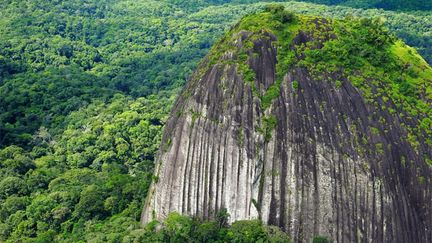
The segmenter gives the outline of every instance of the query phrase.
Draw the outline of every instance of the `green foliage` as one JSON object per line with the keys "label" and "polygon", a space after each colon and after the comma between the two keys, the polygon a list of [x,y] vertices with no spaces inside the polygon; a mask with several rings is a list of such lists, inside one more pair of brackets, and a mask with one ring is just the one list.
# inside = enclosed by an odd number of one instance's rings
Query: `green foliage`
{"label": "green foliage", "polygon": [[5,221],[11,215],[20,210],[25,210],[26,206],[28,205],[30,201],[28,197],[10,196],[6,198],[2,204],[2,206],[0,209],[0,219],[1,221]]}
{"label": "green foliage", "polygon": [[342,81],[338,80],[335,82],[335,87],[338,89],[342,87]]}
{"label": "green foliage", "polygon": [[190,242],[193,228],[193,221],[190,217],[184,216],[181,215],[175,212],[172,212],[167,218],[164,223],[163,233],[165,237],[164,236],[164,241],[169,242]]}
{"label": "green foliage", "polygon": [[[262,36],[263,30],[277,36],[277,45],[278,49],[277,56],[278,61],[277,63],[276,70],[277,76],[275,81],[265,92],[261,97],[256,90],[254,90],[254,95],[260,96],[262,108],[266,109],[271,106],[273,100],[279,97],[282,80],[286,72],[293,62],[294,58],[294,54],[290,48],[291,42],[298,29],[297,19],[293,13],[289,11],[286,11],[284,6],[279,4],[271,4],[265,6],[263,12],[256,14],[249,15],[243,18],[238,26],[230,31],[237,32],[241,30],[246,30],[252,32],[252,36],[256,38],[266,38]],[[246,63],[247,57],[243,58],[240,71],[244,73],[250,73],[250,67],[243,67]],[[253,89],[255,88],[253,82],[255,75],[247,75],[243,74],[251,84]]]}
{"label": "green foliage", "polygon": [[[153,242],[157,241],[168,242],[268,242],[287,243],[291,242],[289,236],[277,227],[273,226],[264,226],[260,220],[243,220],[234,222],[231,226],[227,224],[222,226],[217,221],[203,221],[173,212],[169,214],[165,221],[161,224],[155,221],[148,224],[145,229],[140,232],[139,236],[135,238],[140,240],[142,242]],[[158,225],[162,228],[159,230],[155,230]],[[132,237],[132,234],[127,238]]]}
{"label": "green foliage", "polygon": [[131,231],[139,228],[138,220],[143,202],[152,179],[153,162],[161,137],[161,130],[173,98],[162,95],[134,99],[117,94],[108,103],[96,102],[68,115],[65,119],[67,129],[57,136],[49,136],[43,128],[33,139],[38,141],[30,152],[16,146],[10,146],[0,150],[0,174],[5,175],[0,182],[0,224],[3,228],[0,236],[2,240],[9,239],[13,241],[18,239],[27,238],[36,241],[53,238],[57,241],[68,239],[75,241],[93,239],[105,240],[124,237]]}
{"label": "green foliage", "polygon": [[[386,19],[386,25],[409,44],[415,47],[431,63],[432,40],[428,34],[431,30],[429,23],[422,13],[408,15],[400,13],[370,9],[361,11],[346,7],[331,7],[299,2],[292,2],[275,6],[273,10],[265,3],[248,4],[257,1],[235,1],[231,4],[211,6],[215,1],[196,1],[185,4],[180,1],[154,1],[146,0],[135,2],[129,0],[115,1],[106,0],[102,1],[88,0],[84,6],[80,0],[67,1],[67,3],[25,0],[17,4],[13,1],[7,1],[1,9],[2,19],[0,23],[0,122],[0,147],[16,144],[27,149],[31,147],[32,137],[42,126],[48,129],[53,136],[64,130],[64,119],[69,113],[89,104],[94,99],[106,100],[119,92],[137,97],[146,96],[161,90],[170,90],[182,86],[198,62],[206,53],[215,40],[223,34],[227,28],[245,14],[254,12],[265,7],[277,15],[283,13],[277,22],[284,22],[284,16],[288,16],[289,22],[295,21],[289,11],[340,18],[349,15],[357,15],[365,17],[382,17]],[[246,67],[242,72],[245,76],[245,80],[253,80],[255,74]],[[279,60],[278,65],[290,66],[288,60]],[[410,93],[410,86],[405,84],[401,89]],[[283,5],[287,11],[281,11]],[[285,53],[280,57],[289,57]],[[249,3],[243,5],[237,3]]]}
{"label": "green foliage", "polygon": [[281,83],[277,82],[273,84],[266,90],[266,92],[261,98],[261,103],[263,108],[266,109],[272,105],[273,100],[280,96],[280,84]]}
{"label": "green foliage", "polygon": [[276,117],[272,116],[268,116],[270,117],[265,117],[263,122],[264,124],[265,136],[265,140],[268,141],[271,139],[272,133],[272,132],[275,128],[277,124],[277,120]]}
{"label": "green foliage", "polygon": [[379,8],[395,10],[421,10],[425,11],[432,10],[432,6],[428,0],[412,0],[408,1],[402,0],[358,0],[352,1],[354,0],[305,0],[305,2],[310,2],[328,4],[333,5],[337,4],[346,6],[366,8]]}
{"label": "green foliage", "polygon": [[[79,202],[75,205],[74,217],[86,219],[90,219],[99,216],[103,217],[105,212],[104,211],[104,199],[106,198],[104,188],[100,187],[96,185],[90,185],[85,188],[80,194],[79,198]],[[110,209],[113,207],[110,205],[106,208]]]}
{"label": "green foliage", "polygon": [[356,21],[349,20],[342,22],[336,22],[335,29],[335,33],[339,38],[325,42],[325,46],[321,49],[305,49],[306,58],[302,62],[303,65],[317,69],[316,72],[324,72],[330,68],[333,70],[342,67],[346,70],[357,70],[363,67],[367,63],[377,66],[388,61],[388,52],[386,51],[390,46],[393,40],[379,19],[372,20],[370,19],[363,19]]}
{"label": "green foliage", "polygon": [[217,213],[216,218],[219,228],[227,227],[228,225],[228,220],[230,216],[226,208],[223,208]]}
{"label": "green foliage", "polygon": [[283,232],[279,227],[275,226],[266,226],[265,229],[267,236],[267,241],[273,243],[289,243],[293,242],[290,238],[287,233]]}
{"label": "green foliage", "polygon": [[284,12],[285,8],[283,5],[279,4],[269,4],[265,6],[263,10],[265,11],[263,12],[268,12],[274,15],[278,14],[282,12]]}
{"label": "green foliage", "polygon": [[[275,128],[276,128],[277,124],[277,118],[273,116],[267,116],[263,118],[262,121],[261,127],[257,127],[257,131],[261,133],[264,137],[264,141],[267,142],[269,142],[270,141],[272,137],[272,133]],[[257,203],[253,203],[255,204]],[[254,205],[256,206],[258,205]]]}
{"label": "green foliage", "polygon": [[292,12],[286,11],[284,6],[280,4],[271,4],[264,7],[264,9],[265,12],[270,12],[274,17],[276,19],[282,23],[286,23],[290,22],[294,20],[295,16]]}
{"label": "green foliage", "polygon": [[[424,97],[429,97],[430,78],[432,74],[432,69],[412,48],[408,47],[391,35],[380,19],[359,19],[350,17],[343,20],[335,20],[332,26],[335,38],[328,38],[323,41],[318,38],[304,45],[295,46],[305,55],[298,64],[310,71],[316,80],[321,79],[321,74],[337,75],[343,73],[353,85],[362,90],[364,97],[379,109],[386,110],[389,99],[405,115],[418,118],[415,122],[405,119],[401,121],[408,131],[407,141],[416,148],[420,147],[419,140],[430,144],[432,133],[430,119],[432,112],[429,99]],[[380,104],[375,102],[379,96],[385,103]],[[380,154],[384,151],[378,143],[377,150]],[[310,46],[317,46],[320,42],[323,48],[310,48]],[[378,129],[374,128],[371,133],[376,134]],[[396,113],[393,108],[390,113]],[[341,85],[336,82],[336,86]]]}
{"label": "green foliage", "polygon": [[428,158],[425,159],[427,164],[429,164],[429,166],[432,166],[432,159]]}
{"label": "green foliage", "polygon": [[318,236],[314,237],[312,242],[315,243],[331,243],[331,241],[327,238],[323,236]]}
{"label": "green foliage", "polygon": [[14,174],[15,173],[23,175],[27,173],[30,169],[34,169],[35,168],[35,164],[34,163],[27,153],[21,148],[17,146],[13,145],[8,147],[7,147],[0,151],[0,166],[8,169],[8,173]]}
{"label": "green foliage", "polygon": [[5,199],[11,196],[16,195],[25,195],[28,190],[24,180],[18,177],[12,176],[7,176],[9,177],[4,177],[0,182],[0,197],[1,199]]}
{"label": "green foliage", "polygon": [[239,221],[237,221],[233,223],[229,232],[229,237],[232,242],[256,242],[260,241],[263,242],[266,238],[267,236],[262,224],[261,221],[257,220],[251,220],[249,221],[243,220]]}
{"label": "green foliage", "polygon": [[294,91],[298,89],[299,88],[299,84],[297,80],[296,82],[295,79],[292,83],[292,88]]}

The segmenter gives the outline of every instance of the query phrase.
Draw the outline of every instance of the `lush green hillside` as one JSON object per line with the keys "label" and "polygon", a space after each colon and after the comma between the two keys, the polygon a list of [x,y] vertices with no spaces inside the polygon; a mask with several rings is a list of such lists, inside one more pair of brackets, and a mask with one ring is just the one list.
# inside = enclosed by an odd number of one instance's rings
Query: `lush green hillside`
{"label": "lush green hillside", "polygon": [[[33,133],[41,126],[52,129],[56,132],[61,130],[64,117],[72,111],[90,103],[93,98],[108,98],[117,93],[139,97],[182,86],[194,68],[198,60],[204,56],[210,46],[229,26],[245,14],[262,8],[263,3],[244,5],[232,4],[195,8],[173,1],[162,2],[158,1],[88,1],[83,5],[81,0],[56,3],[41,1],[9,1],[2,3],[0,27],[0,79],[2,83],[0,101],[0,147],[12,144],[28,147]],[[388,27],[425,56],[426,60],[432,62],[432,23],[427,15],[420,15],[369,10],[364,11],[343,7],[332,7],[294,2],[286,5],[289,9],[302,13],[336,17],[343,17],[350,14],[365,17],[381,17],[386,19]],[[195,6],[204,6],[210,3],[198,1]]]}
{"label": "lush green hillside", "polygon": [[[255,1],[217,1],[217,7],[214,1],[184,1],[170,0],[162,1],[140,0],[81,0],[59,1],[31,0],[8,0],[0,2],[0,205],[0,240],[51,239],[75,241],[83,240],[106,241],[142,234],[138,221],[142,203],[152,178],[153,162],[159,143],[162,128],[177,92],[215,41],[234,23],[246,14],[262,9],[266,3],[247,3]],[[376,10],[360,10],[347,7],[334,7],[296,2],[286,3],[287,8],[302,13],[342,18],[348,15],[385,18],[388,27],[432,62],[432,23],[426,13],[406,13]]]}
{"label": "lush green hillside", "polygon": [[[351,7],[370,8],[380,8],[388,10],[394,10],[417,11],[428,11],[432,10],[432,2],[429,0],[412,0],[408,1],[400,0],[304,0],[301,2],[306,2],[322,4],[333,5],[339,5]],[[260,2],[253,0],[196,0],[188,1],[170,0],[170,2],[190,9],[195,9],[198,7],[213,5],[218,5],[228,3],[249,3]],[[281,0],[279,1],[272,1],[275,2],[286,2]],[[273,2],[271,1],[259,1],[262,2]]]}
{"label": "lush green hillside", "polygon": [[354,7],[371,8],[381,8],[391,10],[413,10],[428,11],[432,10],[432,2],[429,0],[412,0],[408,1],[404,0],[305,0],[305,2],[309,2],[326,4],[335,5],[341,5]]}

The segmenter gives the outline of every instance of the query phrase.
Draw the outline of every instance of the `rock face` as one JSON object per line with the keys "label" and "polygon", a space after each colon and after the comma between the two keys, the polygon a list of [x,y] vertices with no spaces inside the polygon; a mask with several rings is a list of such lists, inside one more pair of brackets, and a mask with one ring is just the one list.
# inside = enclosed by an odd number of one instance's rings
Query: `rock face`
{"label": "rock face", "polygon": [[[366,99],[365,90],[353,84],[352,77],[340,71],[328,72],[318,76],[306,66],[297,64],[305,58],[301,48],[311,42],[311,49],[320,49],[330,40],[337,38],[331,21],[321,18],[300,18],[295,21],[304,23],[293,29],[288,50],[295,54],[292,62],[278,82],[278,71],[281,52],[280,37],[269,29],[242,30],[242,24],[235,26],[206,58],[177,101],[166,126],[156,170],[156,179],[151,188],[142,216],[143,223],[156,219],[162,220],[171,211],[212,219],[219,210],[226,207],[232,220],[260,218],[264,223],[278,226],[290,234],[295,242],[310,242],[315,235],[324,235],[336,242],[432,242],[432,169],[428,163],[432,153],[427,134],[416,136],[413,142],[409,128],[419,125],[394,100],[379,96]],[[374,90],[378,85],[371,80],[365,82]],[[316,31],[326,33],[323,38],[315,36]],[[269,93],[275,86],[277,95],[273,97]],[[314,26],[314,31],[304,28],[305,24]],[[431,101],[423,97],[424,102],[431,107]],[[247,80],[251,70],[253,79]]]}

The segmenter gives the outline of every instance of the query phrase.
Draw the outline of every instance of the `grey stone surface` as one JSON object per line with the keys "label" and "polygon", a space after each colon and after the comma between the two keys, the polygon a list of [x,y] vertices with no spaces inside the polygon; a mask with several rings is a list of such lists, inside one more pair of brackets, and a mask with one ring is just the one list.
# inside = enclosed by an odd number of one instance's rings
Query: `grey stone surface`
{"label": "grey stone surface", "polygon": [[[314,79],[309,72],[301,67],[287,70],[279,95],[267,110],[261,108],[260,99],[253,94],[250,84],[242,80],[237,64],[220,62],[193,77],[176,103],[166,127],[156,169],[157,180],[151,187],[142,216],[143,224],[155,218],[162,220],[172,211],[212,219],[219,209],[226,208],[231,216],[229,221],[260,218],[266,223],[278,226],[291,235],[296,242],[310,242],[314,235],[326,235],[336,242],[432,242],[432,213],[431,168],[425,163],[423,155],[431,155],[431,147],[422,144],[417,153],[404,139],[408,134],[401,125],[402,118],[367,103],[360,92],[345,77],[341,77],[342,86],[337,89],[332,81]],[[255,85],[261,94],[275,81],[276,49],[272,37],[254,41],[254,50],[258,55],[249,54],[249,64],[256,73]],[[278,123],[267,141],[259,128],[263,127],[264,117],[274,117]],[[224,60],[234,59],[236,52],[229,52],[222,56]],[[377,97],[378,104],[397,109],[391,102],[385,103]],[[249,33],[240,33],[237,47],[242,48],[242,38]],[[292,81],[298,82],[300,88],[292,89]],[[385,119],[385,126],[380,123],[378,119]],[[427,179],[420,184],[419,176]],[[377,128],[379,132],[372,132],[371,127]],[[296,41],[305,41],[300,35]],[[204,61],[201,68],[208,64]],[[377,149],[378,143],[382,150]]]}

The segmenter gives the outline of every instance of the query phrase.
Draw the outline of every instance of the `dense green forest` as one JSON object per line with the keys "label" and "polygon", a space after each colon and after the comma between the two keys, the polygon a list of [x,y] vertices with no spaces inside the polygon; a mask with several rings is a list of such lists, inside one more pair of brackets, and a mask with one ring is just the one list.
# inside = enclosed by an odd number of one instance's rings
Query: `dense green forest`
{"label": "dense green forest", "polygon": [[[153,1],[149,0],[20,0],[5,0],[0,3],[0,241],[36,240],[40,242],[61,241],[127,242],[142,241],[226,240],[241,241],[247,239],[287,242],[287,236],[275,229],[262,226],[258,221],[238,222],[229,227],[225,222],[228,215],[221,215],[219,221],[204,222],[174,214],[163,225],[163,230],[155,233],[155,224],[141,230],[139,220],[144,198],[152,179],[153,161],[158,149],[163,126],[176,96],[201,59],[217,39],[244,15],[258,11],[266,5],[265,1],[241,0],[236,1],[176,0]],[[428,62],[432,64],[432,19],[428,0],[410,2],[384,1],[315,1],[327,5],[299,2],[284,3],[287,9],[299,13],[338,18],[354,16],[382,19],[390,30],[420,52]],[[340,3],[345,6],[329,6]]]}
{"label": "dense green forest", "polygon": [[[58,3],[30,0],[22,2],[3,2],[0,26],[0,81],[1,85],[0,110],[0,146],[15,144],[29,148],[32,134],[41,126],[47,127],[57,133],[62,129],[65,116],[71,112],[89,104],[95,98],[107,100],[116,93],[121,93],[135,97],[141,97],[156,93],[162,90],[171,90],[181,87],[200,59],[204,56],[211,45],[227,28],[245,14],[252,12],[263,7],[265,3],[249,4],[228,4],[204,7],[194,10],[199,3],[191,7],[182,3],[178,5],[169,2],[149,1],[85,1],[85,5],[79,0]],[[333,7],[296,2],[288,2],[287,8],[301,13],[334,17],[343,17],[350,15],[365,17],[380,17],[386,20],[387,26],[410,45],[415,47],[432,64],[432,22],[426,13],[397,13],[374,9],[363,10],[337,6]]]}
{"label": "dense green forest", "polygon": [[412,0],[408,1],[404,0],[307,0],[307,2],[319,3],[333,5],[341,5],[353,7],[370,8],[381,8],[389,10],[410,10],[408,11],[417,10],[432,10],[432,1],[428,0]]}

